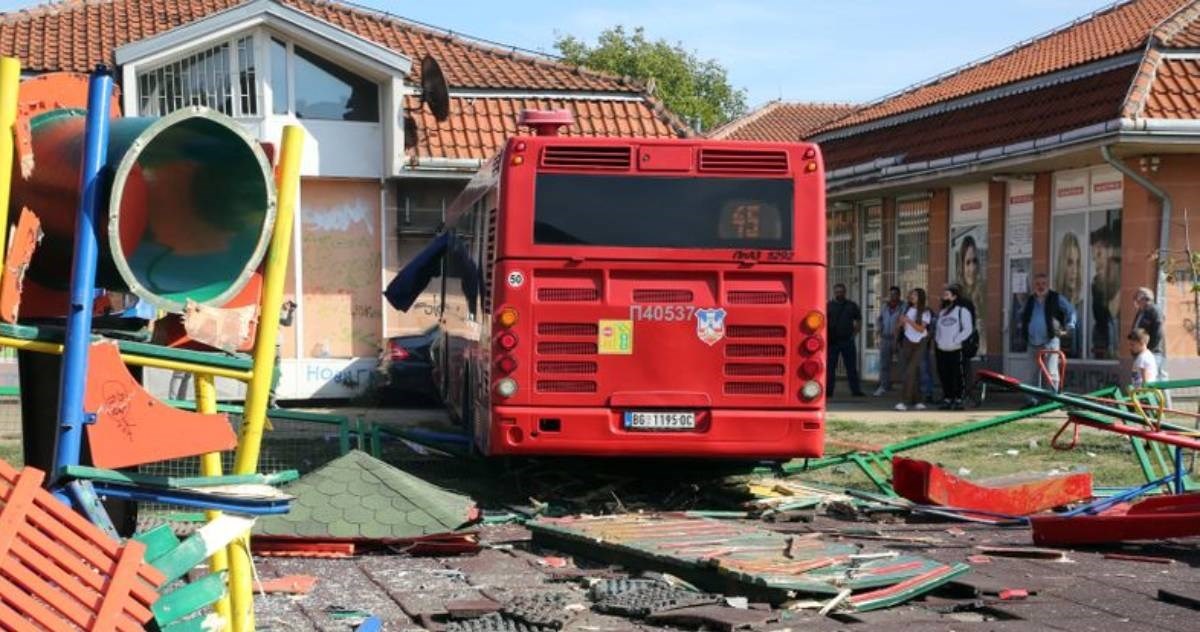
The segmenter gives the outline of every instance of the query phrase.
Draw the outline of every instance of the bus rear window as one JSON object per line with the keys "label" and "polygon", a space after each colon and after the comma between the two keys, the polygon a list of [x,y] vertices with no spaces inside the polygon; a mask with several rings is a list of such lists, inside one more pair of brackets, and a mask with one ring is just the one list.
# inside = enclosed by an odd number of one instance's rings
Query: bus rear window
{"label": "bus rear window", "polygon": [[534,240],[536,244],[713,249],[792,249],[793,181],[780,179],[720,178],[665,178],[661,177],[555,174],[538,174],[536,182]]}

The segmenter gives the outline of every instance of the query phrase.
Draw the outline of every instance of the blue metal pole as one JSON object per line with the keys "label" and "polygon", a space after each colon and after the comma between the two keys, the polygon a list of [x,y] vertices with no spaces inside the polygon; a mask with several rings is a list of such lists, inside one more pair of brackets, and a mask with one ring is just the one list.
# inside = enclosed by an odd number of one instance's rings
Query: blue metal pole
{"label": "blue metal pole", "polygon": [[[58,415],[59,431],[56,449],[54,480],[66,465],[79,465],[84,425],[89,422],[89,415],[84,409],[84,399],[92,323],[92,314],[99,244],[96,226],[97,214],[105,188],[103,169],[107,159],[111,98],[114,80],[106,67],[98,66],[90,78],[81,173],[79,187],[81,194],[75,229],[70,288],[70,302],[68,311],[60,382]],[[55,494],[62,500],[70,503],[70,495],[56,488]]]}

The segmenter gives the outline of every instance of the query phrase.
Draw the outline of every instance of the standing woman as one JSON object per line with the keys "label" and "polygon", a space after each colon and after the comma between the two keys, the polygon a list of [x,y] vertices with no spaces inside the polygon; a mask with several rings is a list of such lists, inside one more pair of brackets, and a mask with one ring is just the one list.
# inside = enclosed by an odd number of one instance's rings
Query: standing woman
{"label": "standing woman", "polygon": [[900,365],[903,377],[903,386],[901,394],[901,402],[894,406],[896,410],[904,411],[912,407],[918,410],[925,410],[925,405],[921,402],[919,386],[919,375],[923,357],[926,357],[929,337],[929,326],[932,320],[931,313],[927,306],[926,290],[917,287],[909,293],[907,306],[896,322],[900,332]]}
{"label": "standing woman", "polygon": [[947,286],[943,293],[942,308],[938,316],[936,328],[936,360],[945,398],[940,408],[961,410],[963,406],[963,343],[970,337],[974,330],[974,323],[970,312],[961,301],[962,287],[955,283]]}

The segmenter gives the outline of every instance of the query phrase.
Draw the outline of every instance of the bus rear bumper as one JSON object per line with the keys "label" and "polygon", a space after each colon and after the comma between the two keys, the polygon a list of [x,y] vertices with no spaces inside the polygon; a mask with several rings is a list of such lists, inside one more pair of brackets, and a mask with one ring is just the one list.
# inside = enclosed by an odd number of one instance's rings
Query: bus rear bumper
{"label": "bus rear bumper", "polygon": [[824,442],[824,410],[791,411],[736,410],[722,409],[702,412],[698,420],[698,429],[685,431],[657,431],[627,430],[622,427],[622,413],[608,408],[573,408],[500,406],[493,410],[491,435],[487,453],[491,455],[575,455],[598,456],[694,457],[773,459],[808,458],[821,456]]}

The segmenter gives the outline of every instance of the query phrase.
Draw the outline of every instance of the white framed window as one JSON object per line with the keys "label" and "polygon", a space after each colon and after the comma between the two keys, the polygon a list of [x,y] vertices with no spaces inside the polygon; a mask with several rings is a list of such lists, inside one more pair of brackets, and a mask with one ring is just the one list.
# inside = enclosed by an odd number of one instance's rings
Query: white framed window
{"label": "white framed window", "polygon": [[260,114],[258,77],[253,35],[246,35],[159,65],[137,73],[138,107],[140,116],[161,116],[185,107],[204,106],[234,117],[254,117]]}
{"label": "white framed window", "polygon": [[272,37],[270,43],[272,113],[279,115],[292,115],[299,119],[377,123],[381,121],[381,91],[377,81],[364,77],[297,44]]}

